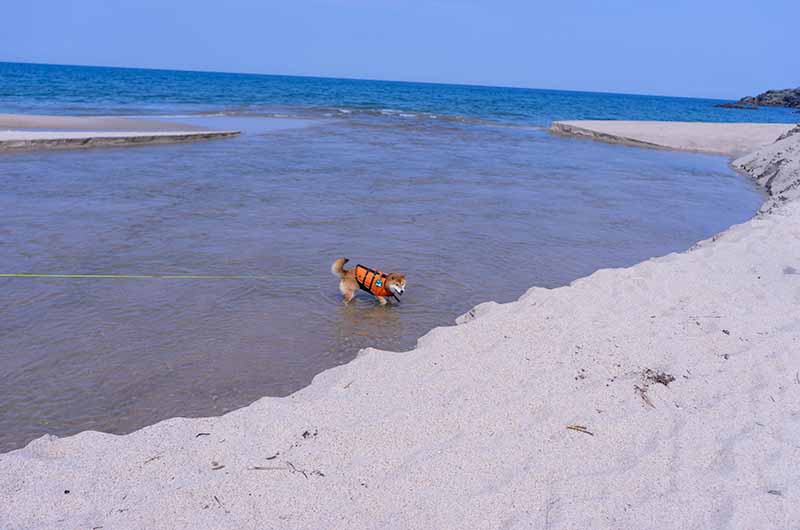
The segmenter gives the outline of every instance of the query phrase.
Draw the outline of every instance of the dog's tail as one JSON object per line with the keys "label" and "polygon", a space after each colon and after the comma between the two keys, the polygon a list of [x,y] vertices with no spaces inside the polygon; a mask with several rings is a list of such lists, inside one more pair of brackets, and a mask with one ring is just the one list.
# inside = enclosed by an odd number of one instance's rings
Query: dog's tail
{"label": "dog's tail", "polygon": [[344,269],[344,265],[350,260],[346,258],[340,258],[333,262],[331,269],[332,274],[341,278],[344,276],[347,271]]}

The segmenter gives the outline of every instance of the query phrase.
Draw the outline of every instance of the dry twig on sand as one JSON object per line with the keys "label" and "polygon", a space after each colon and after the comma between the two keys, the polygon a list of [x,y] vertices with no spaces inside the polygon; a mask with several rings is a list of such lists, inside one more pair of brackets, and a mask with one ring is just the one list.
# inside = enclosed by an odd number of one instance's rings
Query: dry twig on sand
{"label": "dry twig on sand", "polygon": [[593,436],[594,436],[594,433],[588,430],[585,426],[579,425],[567,425],[566,428],[572,430]]}
{"label": "dry twig on sand", "polygon": [[307,479],[311,476],[325,477],[324,473],[318,470],[310,470],[298,468],[292,463],[288,461],[285,461],[286,466],[254,466],[247,469],[251,470],[272,471],[288,471],[293,474],[298,473],[303,475]]}

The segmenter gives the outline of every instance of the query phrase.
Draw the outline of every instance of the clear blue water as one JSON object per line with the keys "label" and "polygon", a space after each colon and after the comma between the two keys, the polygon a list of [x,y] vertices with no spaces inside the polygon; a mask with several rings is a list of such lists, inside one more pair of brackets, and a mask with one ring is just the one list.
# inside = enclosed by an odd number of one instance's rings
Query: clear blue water
{"label": "clear blue water", "polygon": [[[25,64],[0,62],[0,112],[51,114],[162,114],[224,111],[271,113],[306,116],[317,116],[341,110],[370,113],[400,111],[422,117],[432,115],[468,120],[487,120],[495,123],[546,126],[553,120],[574,119],[617,119],[732,122],[741,121],[772,122],[797,122],[799,117],[789,109],[770,108],[748,111],[712,107],[718,100],[547,90],[284,76]],[[398,118],[411,118],[396,112]]]}
{"label": "clear blue water", "polygon": [[[103,115],[184,116],[174,120],[211,127],[242,129],[240,138],[180,145],[0,154],[0,272],[155,274],[255,274],[269,277],[259,281],[196,281],[0,280],[0,451],[15,448],[44,433],[68,434],[89,428],[121,433],[170,417],[220,414],[266,395],[285,395],[303,387],[321,370],[349,361],[366,345],[397,351],[413,347],[416,338],[486,300],[512,301],[531,286],[558,287],[600,268],[627,266],[649,257],[677,251],[751,216],[763,199],[759,191],[720,157],[638,149],[551,136],[542,128],[555,118],[602,118],[735,121],[794,121],[787,109],[741,111],[715,108],[706,100],[496,88],[265,76],[7,64],[0,63],[0,112]],[[408,274],[409,287],[400,306],[378,307],[366,295],[344,308],[329,266],[338,257]]]}

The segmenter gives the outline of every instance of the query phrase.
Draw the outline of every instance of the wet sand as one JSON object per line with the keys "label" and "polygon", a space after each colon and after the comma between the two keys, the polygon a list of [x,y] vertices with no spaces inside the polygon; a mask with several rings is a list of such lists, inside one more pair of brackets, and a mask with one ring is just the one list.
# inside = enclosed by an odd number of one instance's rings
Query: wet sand
{"label": "wet sand", "polygon": [[[734,153],[748,143],[756,152],[733,163],[771,191],[771,210],[680,253],[650,260],[626,269],[602,270],[559,289],[532,288],[515,303],[483,303],[458,319],[457,326],[435,329],[420,339],[416,350],[401,354],[365,349],[355,361],[319,374],[310,386],[286,398],[267,398],[219,418],[168,420],[122,437],[88,431],[68,438],[41,437],[23,449],[0,456],[0,525],[4,528],[424,528],[789,528],[800,519],[800,474],[790,463],[800,458],[800,362],[796,353],[800,332],[796,311],[800,289],[800,202],[794,200],[799,186],[800,133],[762,148],[761,126],[736,124],[736,140],[716,142],[715,147]],[[682,125],[657,124],[658,134],[674,145],[697,145]],[[629,130],[623,139],[649,143],[654,139],[643,124],[640,137]]]}
{"label": "wet sand", "polygon": [[0,114],[0,151],[32,149],[56,149],[172,143],[232,137],[238,135],[239,131],[212,131],[189,125],[153,120],[107,117],[45,116],[5,114]]}

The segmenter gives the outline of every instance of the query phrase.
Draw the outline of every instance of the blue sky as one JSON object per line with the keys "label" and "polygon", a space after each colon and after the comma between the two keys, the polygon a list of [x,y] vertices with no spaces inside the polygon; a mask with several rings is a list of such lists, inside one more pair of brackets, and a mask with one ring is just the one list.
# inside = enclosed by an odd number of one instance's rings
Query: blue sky
{"label": "blue sky", "polygon": [[800,56],[797,37],[800,0],[730,1],[644,0],[582,1],[394,0],[284,0],[27,0],[4,2],[0,35],[0,60],[11,61],[143,67],[442,82],[708,97],[734,98],[773,88],[800,86]]}

